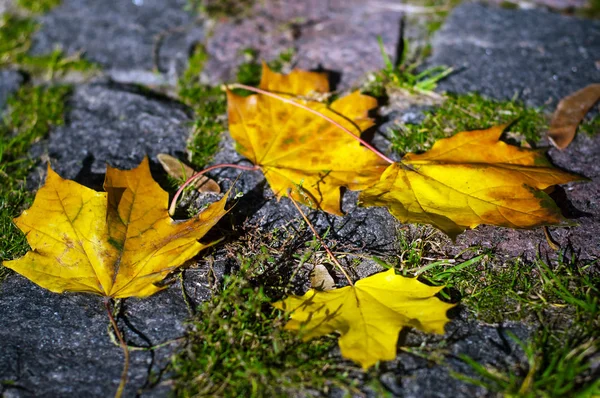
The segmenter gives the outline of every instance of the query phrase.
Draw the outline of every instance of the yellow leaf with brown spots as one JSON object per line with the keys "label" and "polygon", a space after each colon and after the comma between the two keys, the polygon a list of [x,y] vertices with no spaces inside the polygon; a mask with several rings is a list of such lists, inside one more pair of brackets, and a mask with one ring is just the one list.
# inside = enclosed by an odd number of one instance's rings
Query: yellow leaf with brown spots
{"label": "yellow leaf with brown spots", "polygon": [[437,141],[431,150],[422,154],[407,154],[400,162],[392,164],[382,175],[378,183],[360,193],[359,202],[363,206],[386,206],[395,217],[404,222],[432,224],[453,238],[466,229],[485,224],[514,228],[533,228],[538,226],[559,224],[565,221],[559,209],[554,202],[543,190],[553,185],[584,179],[579,176],[555,168],[541,150],[535,150],[509,145],[499,140],[506,126],[497,126],[486,130],[479,130],[459,133],[452,137]]}
{"label": "yellow leaf with brown spots", "polygon": [[[289,189],[294,199],[314,208],[318,208],[334,214],[341,214],[340,201],[340,187],[346,187],[352,190],[361,190],[375,183],[388,164],[341,129],[330,122],[306,110],[265,95],[259,94],[242,97],[228,91],[228,106],[229,128],[232,137],[236,142],[238,151],[256,165],[260,166],[268,182],[278,198],[287,195]],[[322,90],[324,82],[316,77],[305,79],[305,74],[314,72],[296,71],[286,77],[263,68],[261,87],[274,91],[285,98],[291,99],[332,119],[358,136],[374,123],[368,116],[369,111],[377,106],[377,99],[355,92],[336,100],[330,105],[295,97]]]}
{"label": "yellow leaf with brown spots", "polygon": [[14,270],[44,288],[59,293],[66,291],[93,293],[112,298],[143,297],[151,295],[162,289],[155,284],[203,249],[211,245],[198,242],[226,212],[224,208],[227,196],[211,205],[195,218],[184,221],[174,221],[167,214],[168,196],[152,178],[147,157],[141,164],[133,170],[123,171],[108,167],[104,184],[105,192],[97,192],[73,181],[63,179],[49,167],[45,185],[38,191],[33,205],[15,220],[15,224],[25,233],[32,250],[20,259],[4,262],[5,266]]}
{"label": "yellow leaf with brown spots", "polygon": [[396,358],[397,350],[396,346],[400,330],[405,327],[413,327],[429,333],[444,334],[444,325],[448,322],[447,311],[456,305],[443,302],[435,296],[444,286],[427,286],[416,279],[396,275],[394,268],[360,280],[354,285],[332,290],[320,291],[312,289],[302,296],[291,296],[284,300],[274,303],[275,307],[291,313],[291,318],[284,328],[288,330],[299,330],[304,340],[336,332],[340,334],[339,344],[342,356],[359,363],[365,370],[381,360],[392,360]]}

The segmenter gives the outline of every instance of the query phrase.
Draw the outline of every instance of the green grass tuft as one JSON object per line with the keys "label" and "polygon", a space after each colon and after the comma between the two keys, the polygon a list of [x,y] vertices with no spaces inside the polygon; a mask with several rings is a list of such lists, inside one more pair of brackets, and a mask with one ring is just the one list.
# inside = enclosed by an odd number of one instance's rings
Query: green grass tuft
{"label": "green grass tuft", "polygon": [[599,370],[593,367],[593,358],[600,354],[600,275],[593,271],[599,261],[582,261],[561,251],[553,262],[538,259],[531,263],[518,258],[502,261],[496,258],[493,253],[472,248],[456,257],[437,261],[432,259],[440,255],[438,233],[427,227],[412,228],[418,233],[401,232],[399,238],[400,270],[407,275],[417,275],[436,285],[445,285],[443,292],[462,297],[461,304],[467,312],[480,321],[490,323],[501,323],[512,320],[528,323],[537,329],[530,341],[524,342],[512,337],[521,347],[526,359],[526,363],[515,363],[511,369],[497,369],[488,364],[482,364],[467,356],[461,356],[462,361],[471,367],[474,375],[459,374],[451,370],[454,376],[463,381],[484,387],[491,393],[498,393],[508,396],[531,397],[551,397],[560,396],[591,397],[600,394]]}
{"label": "green grass tuft", "polygon": [[261,288],[254,287],[247,281],[244,269],[260,265],[252,263],[252,259],[243,260],[241,274],[225,276],[223,290],[201,306],[193,321],[193,330],[189,337],[189,343],[172,362],[172,369],[175,373],[175,392],[177,396],[226,396],[264,397],[297,395],[310,390],[324,391],[333,386],[347,389],[346,372],[329,359],[330,351],[338,344],[333,337],[302,342],[296,336],[281,329],[285,319],[282,312],[271,307],[270,301]]}
{"label": "green grass tuft", "polygon": [[[600,276],[587,274],[585,270],[593,264],[581,264],[573,258],[568,260],[561,256],[553,269],[543,261],[538,259],[535,264],[535,275],[530,275],[532,287],[526,296],[512,288],[506,291],[509,296],[519,293],[523,296],[518,302],[519,306],[534,312],[541,326],[530,342],[524,342],[512,337],[521,347],[527,359],[527,364],[518,364],[508,373],[478,363],[468,356],[460,358],[473,369],[477,377],[455,374],[457,378],[470,383],[483,386],[490,391],[510,396],[533,397],[556,397],[560,396],[591,397],[600,395],[600,380],[598,376],[598,369],[593,369],[592,358],[600,354]],[[514,308],[514,304],[507,303],[506,308]]]}
{"label": "green grass tuft", "polygon": [[[412,56],[415,59],[407,59],[410,52],[408,41],[404,41],[402,53],[399,60],[394,64],[384,48],[382,38],[378,36],[378,41],[385,68],[369,75],[368,80],[362,91],[368,94],[379,98],[387,95],[388,90],[398,88],[405,90],[410,94],[423,94],[427,95],[432,92],[437,87],[437,83],[451,73],[452,69],[447,67],[439,66],[428,68],[422,71],[417,70],[424,55],[419,52]],[[426,49],[421,49],[421,51],[429,51]]]}
{"label": "green grass tuft", "polygon": [[547,121],[541,110],[524,107],[522,103],[515,101],[498,101],[486,98],[478,94],[470,94],[458,95],[450,94],[445,102],[440,106],[427,112],[421,124],[402,124],[388,130],[392,144],[393,149],[400,153],[427,151],[437,140],[451,136],[462,131],[488,128],[498,124],[514,122],[509,129],[509,137],[518,141],[525,140],[531,142],[539,141],[542,132],[547,126]]}
{"label": "green grass tuft", "polygon": [[[32,194],[26,190],[25,185],[26,178],[34,164],[34,160],[27,158],[27,152],[31,144],[46,135],[52,126],[63,124],[64,100],[71,89],[67,86],[39,87],[32,87],[24,86],[8,102],[8,113],[0,124],[0,262],[22,256],[29,248],[24,236],[13,223],[12,219],[20,214],[22,210],[31,204]],[[7,275],[7,269],[0,266],[0,280]]]}

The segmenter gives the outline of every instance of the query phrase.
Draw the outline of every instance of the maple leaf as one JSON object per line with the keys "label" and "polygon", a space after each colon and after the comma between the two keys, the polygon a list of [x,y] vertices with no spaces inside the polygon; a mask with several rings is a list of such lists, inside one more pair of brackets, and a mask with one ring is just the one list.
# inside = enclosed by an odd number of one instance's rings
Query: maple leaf
{"label": "maple leaf", "polygon": [[[227,91],[229,128],[232,137],[236,142],[236,150],[262,169],[266,179],[278,198],[288,195],[288,189],[295,199],[309,206],[340,215],[340,186],[354,190],[363,189],[375,183],[388,164],[332,123],[308,111],[267,96],[259,94],[243,97]],[[279,92],[281,97],[291,99],[332,119],[358,136],[374,123],[368,116],[368,111],[378,105],[376,99],[356,92],[336,100],[329,106],[319,102],[293,97],[328,89],[324,75],[313,72],[295,71],[286,76],[274,73],[264,65],[260,88]]]}
{"label": "maple leaf", "polygon": [[585,116],[595,103],[600,100],[600,84],[591,84],[571,94],[560,101],[553,115],[550,127],[548,133],[550,140],[557,148],[564,149],[571,143],[575,136],[577,128]]}
{"label": "maple leaf", "polygon": [[48,166],[48,174],[45,184],[38,192],[32,207],[15,219],[15,223],[26,235],[32,250],[20,259],[4,262],[5,266],[14,270],[46,289],[59,293],[66,291],[93,293],[112,298],[143,297],[151,295],[162,289],[154,284],[209,245],[197,242],[226,213],[224,209],[226,197],[211,205],[195,218],[185,221],[174,221],[167,214],[168,195],[152,178],[147,157],[136,169],[124,171],[108,167],[104,184],[105,192],[98,192],[72,181],[63,179]]}
{"label": "maple leaf", "polygon": [[426,285],[413,278],[396,275],[393,269],[359,280],[355,285],[332,290],[322,291],[311,289],[302,296],[292,296],[272,304],[277,308],[291,312],[290,320],[284,328],[288,330],[301,330],[305,340],[335,332],[340,334],[339,345],[343,356],[358,363],[366,370],[380,360],[391,360],[396,358],[396,346],[400,330],[405,327],[414,327],[426,332],[443,334],[445,324],[449,321],[445,312],[456,305],[443,302],[434,296],[443,288]]}
{"label": "maple leaf", "polygon": [[582,177],[554,168],[542,151],[511,146],[499,140],[506,125],[501,125],[486,129],[459,133],[452,137],[437,141],[430,151],[420,154],[409,153],[398,163],[391,164],[382,175],[380,182],[360,193],[358,202],[363,206],[386,206],[393,215],[401,221],[431,224],[454,238],[467,228],[473,228],[482,223],[513,228],[528,228],[562,223],[564,219],[554,201],[542,190],[553,185],[582,179]]}

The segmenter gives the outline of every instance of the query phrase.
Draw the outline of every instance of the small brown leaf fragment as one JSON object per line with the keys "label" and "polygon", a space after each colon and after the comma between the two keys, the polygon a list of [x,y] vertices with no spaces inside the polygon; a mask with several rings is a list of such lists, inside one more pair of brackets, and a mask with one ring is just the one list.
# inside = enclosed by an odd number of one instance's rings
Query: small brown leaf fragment
{"label": "small brown leaf fragment", "polygon": [[559,103],[555,112],[554,112],[548,134],[550,140],[553,145],[560,149],[564,149],[571,143],[575,136],[577,128],[587,113],[600,98],[600,84],[592,84],[562,99]]}
{"label": "small brown leaf fragment", "polygon": [[335,282],[334,280],[325,266],[321,264],[317,264],[311,272],[310,277],[311,285],[313,289],[320,291],[326,291],[331,290],[335,288]]}
{"label": "small brown leaf fragment", "polygon": [[[172,177],[179,180],[186,180],[196,172],[193,169],[182,162],[178,159],[170,155],[162,153],[157,155],[157,158],[167,173]],[[191,185],[199,192],[207,192],[220,193],[221,190],[218,184],[213,180],[203,175],[202,175]]]}

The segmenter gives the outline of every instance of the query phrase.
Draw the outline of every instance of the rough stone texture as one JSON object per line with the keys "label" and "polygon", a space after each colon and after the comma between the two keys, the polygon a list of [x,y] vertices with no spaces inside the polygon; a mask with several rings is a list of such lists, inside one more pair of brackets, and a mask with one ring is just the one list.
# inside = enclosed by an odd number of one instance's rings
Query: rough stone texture
{"label": "rough stone texture", "polygon": [[[539,10],[508,10],[475,4],[465,4],[456,8],[435,38],[430,64],[469,65],[466,69],[452,75],[440,85],[440,89],[460,93],[477,91],[495,99],[510,99],[516,91],[527,104],[538,106],[548,103],[550,112],[562,97],[594,81],[600,81],[600,70],[594,63],[600,59],[600,22],[584,20],[553,14]],[[589,137],[580,133],[575,141],[564,151],[552,150],[548,154],[558,167],[587,176],[592,181],[569,183],[552,194],[567,217],[574,219],[579,225],[567,228],[551,228],[552,236],[561,247],[568,247],[583,260],[592,260],[600,257],[600,248],[597,243],[597,237],[600,233],[600,210],[597,199],[600,181],[600,136]],[[538,253],[553,258],[556,254],[548,245],[541,229],[528,231],[481,226],[458,236],[457,245],[450,246],[450,252],[454,254],[471,245],[482,245],[507,258],[522,255],[529,260],[534,260]],[[544,140],[539,146],[548,146]]]}
{"label": "rough stone texture", "polygon": [[458,71],[439,85],[439,89],[459,93],[476,92],[498,99],[511,99],[515,96],[532,106],[550,105],[548,109],[553,109],[559,99],[591,83],[600,81],[600,21],[585,20],[553,14],[542,10],[509,10],[478,4],[466,3],[456,8],[449,17],[442,29],[436,33],[433,42],[433,55],[430,61],[432,65],[451,65]]}
{"label": "rough stone texture", "polygon": [[459,355],[466,355],[483,365],[491,368],[507,370],[515,368],[515,364],[525,364],[526,359],[521,349],[515,341],[509,337],[511,333],[521,340],[526,341],[532,331],[525,325],[518,323],[508,323],[504,325],[486,325],[468,319],[462,312],[459,317],[451,322],[446,328],[447,332],[444,336],[429,336],[416,332],[406,334],[405,346],[417,348],[422,344],[432,345],[443,340],[449,353],[445,365],[437,364],[413,354],[401,352],[395,360],[382,364],[380,382],[396,396],[408,398],[455,397],[493,396],[484,388],[462,382],[451,376],[451,370],[477,379],[476,374],[466,363],[459,359]]}
{"label": "rough stone texture", "polygon": [[[436,38],[432,63],[462,64],[468,61],[471,68],[450,77],[441,87],[461,92],[475,89],[495,98],[512,97],[516,86],[528,103],[540,105],[549,97],[555,101],[591,77],[598,80],[595,69],[586,69],[577,62],[598,60],[598,24],[539,11],[503,10],[474,5],[459,6]],[[0,393],[8,397],[49,396],[109,396],[115,392],[122,366],[122,354],[106,333],[108,323],[99,297],[74,294],[57,295],[44,291],[16,274],[0,284],[0,381]],[[253,46],[268,60],[290,46],[298,50],[297,65],[306,68],[322,67],[341,73],[341,88],[355,84],[365,73],[382,67],[376,36],[382,33],[388,53],[395,53],[401,16],[390,2],[335,1],[323,2],[314,0],[301,3],[262,1],[247,19],[219,21],[206,47],[213,58],[204,74],[211,83],[229,78],[242,58],[237,50]],[[51,131],[49,138],[35,145],[31,152],[42,164],[32,181],[40,183],[46,158],[62,176],[96,188],[101,188],[106,162],[121,169],[135,167],[146,153],[153,159],[159,151],[182,157],[191,119],[187,107],[146,90],[123,84],[100,82],[77,86],[69,100],[65,125]],[[84,49],[88,58],[103,65],[114,79],[152,84],[173,83],[175,72],[184,64],[193,43],[204,38],[203,27],[182,9],[185,0],[141,0],[123,1],[63,0],[63,4],[41,19],[44,27],[36,37],[35,52],[49,52],[57,42],[70,52]],[[400,351],[397,360],[380,364],[381,382],[397,397],[461,397],[490,395],[486,390],[459,381],[450,376],[449,369],[475,376],[457,356],[465,353],[481,363],[507,371],[527,362],[517,345],[506,336],[509,330],[525,341],[532,331],[524,324],[486,325],[467,318],[464,311],[448,325],[445,337],[410,332],[402,337],[408,346],[418,348],[423,342],[444,344],[449,350],[446,367]],[[567,209],[581,225],[577,227],[551,230],[561,245],[569,245],[584,259],[598,258],[600,178],[600,138],[580,135],[565,152],[551,151],[552,158],[561,167],[584,174],[593,181],[566,185]],[[356,193],[346,193],[342,206],[347,215],[340,217],[307,211],[317,228],[339,243],[335,250],[379,254],[395,253],[398,222],[384,209],[355,207]],[[129,342],[147,347],[179,337],[185,332],[184,321],[189,314],[177,284],[146,300],[126,299],[119,322]],[[252,228],[263,234],[291,225],[291,232],[300,225],[299,216],[289,200],[276,201],[260,173],[243,172],[234,189],[245,193],[220,227],[231,241]],[[455,245],[448,240],[445,246],[450,253],[475,244],[493,248],[499,255],[514,257],[523,253],[532,260],[546,241],[540,231],[516,231],[482,226],[461,236]],[[169,396],[168,374],[155,386],[149,376],[163,369],[177,345],[170,345],[154,351],[134,351],[126,396]],[[212,272],[205,262],[184,271],[183,284],[194,306],[209,296],[213,270],[219,278],[236,264],[219,245],[215,252]],[[153,37],[160,32],[181,25],[185,28],[172,30],[159,47],[162,76],[151,74]],[[224,138],[214,163],[241,161],[229,138]],[[238,176],[238,170],[225,169],[211,174],[226,190]],[[381,269],[374,261],[363,261],[352,270],[357,277],[365,277]],[[389,119],[418,120],[419,112],[390,110]],[[298,237],[298,251],[313,238],[306,232]],[[555,72],[554,68],[574,51],[578,56]],[[549,85],[545,79],[556,74],[560,78]],[[155,178],[165,175],[154,166]],[[378,137],[378,145],[387,146],[385,139]],[[4,78],[0,77],[0,96],[3,92]],[[570,72],[573,65],[579,68],[577,73]],[[484,55],[488,44],[493,52]],[[552,26],[559,34],[547,32]]]}
{"label": "rough stone texture", "polygon": [[259,2],[251,17],[238,21],[225,22],[216,26],[213,35],[208,39],[207,49],[211,57],[205,69],[206,77],[211,80],[232,80],[237,65],[243,61],[239,51],[249,48],[257,49],[262,59],[270,60],[286,49],[295,48],[297,55],[296,66],[306,69],[323,69],[335,72],[332,76],[334,83],[339,80],[339,88],[347,88],[354,84],[368,72],[383,68],[383,63],[377,41],[377,35],[382,36],[388,52],[394,55],[399,37],[401,13],[388,6],[392,1],[383,1],[376,4],[356,0],[348,1],[327,1],[311,0],[302,2],[270,1]]}
{"label": "rough stone texture", "polygon": [[0,0],[0,15],[2,15],[7,12],[14,8],[14,1],[12,0]]}
{"label": "rough stone texture", "polygon": [[[98,83],[78,86],[67,103],[68,112],[65,125],[53,130],[48,139],[36,144],[31,151],[32,156],[45,160],[49,160],[57,172],[64,178],[73,179],[88,186],[101,189],[107,162],[114,167],[129,169],[137,166],[146,154],[153,162],[153,169],[158,170],[154,157],[159,153],[181,154],[185,149],[185,142],[189,133],[191,120],[189,110],[184,106],[167,98],[126,85],[114,83]],[[45,165],[39,169],[44,172]]]}
{"label": "rough stone texture", "polygon": [[[590,6],[592,0],[529,0],[531,1],[523,0],[510,0],[508,3],[525,9],[529,8],[540,7],[547,7],[551,9],[558,10],[569,10],[585,8]],[[488,0],[488,4],[489,3],[501,6],[507,3],[505,0]]]}
{"label": "rough stone texture", "polygon": [[[101,297],[82,294],[55,294],[40,288],[19,275],[12,275],[0,285],[0,301],[2,309],[0,321],[0,391],[3,397],[104,397],[113,395],[119,383],[123,362],[122,350],[112,342],[107,331],[108,319]],[[184,320],[190,316],[178,283],[164,291],[145,299],[128,299],[124,301],[118,320],[129,346],[149,347],[182,337],[185,332]],[[169,387],[160,384],[160,373],[168,363],[179,343],[175,342],[154,350],[144,351],[131,351],[130,377],[123,397],[144,396],[168,396]],[[185,270],[185,288],[194,306],[209,296],[207,270],[201,267]],[[215,266],[217,276],[222,275],[223,267]]]}
{"label": "rough stone texture", "polygon": [[0,70],[0,112],[2,111],[6,103],[7,98],[18,89],[23,82],[25,78],[19,72],[11,70]]}
{"label": "rough stone texture", "polygon": [[[204,39],[204,33],[201,22],[195,20],[192,14],[184,10],[187,0],[138,0],[116,1],[76,0],[65,0],[59,6],[40,18],[43,28],[35,35],[32,53],[37,54],[49,53],[58,45],[69,54],[82,51],[88,60],[100,64],[115,81],[132,82],[151,85],[172,84],[176,83],[176,75],[186,65],[188,56],[194,44]],[[155,65],[161,73],[154,71]],[[156,66],[154,56],[158,55]]]}

